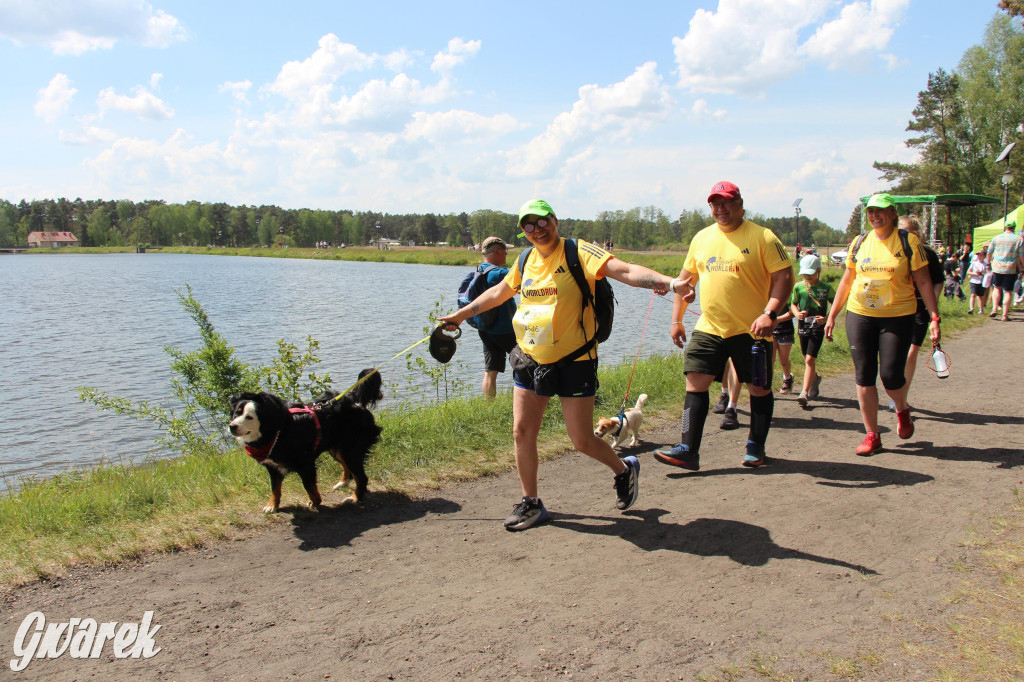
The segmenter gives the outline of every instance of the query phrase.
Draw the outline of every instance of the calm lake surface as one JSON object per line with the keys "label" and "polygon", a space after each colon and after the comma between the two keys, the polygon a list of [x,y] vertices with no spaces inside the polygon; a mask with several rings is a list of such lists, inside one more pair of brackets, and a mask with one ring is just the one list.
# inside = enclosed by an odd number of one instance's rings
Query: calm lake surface
{"label": "calm lake surface", "polygon": [[[352,385],[360,368],[377,366],[422,338],[436,300],[447,309],[455,306],[455,291],[467,267],[165,254],[115,254],[107,255],[0,255],[0,290],[3,294],[0,330],[1,401],[0,442],[4,443],[0,472],[10,485],[24,476],[43,477],[75,467],[174,455],[156,447],[154,426],[80,402],[78,387],[93,387],[112,395],[172,407],[168,345],[190,352],[199,346],[199,333],[175,294],[189,285],[215,327],[245,363],[268,364],[276,355],[276,340],[283,339],[302,348],[308,335],[320,342],[318,374],[330,374],[338,391]],[[614,283],[617,303],[614,333],[599,351],[605,366],[641,355],[681,352],[669,341],[670,298],[651,300],[651,292]],[[388,404],[436,397],[431,379],[407,368],[403,357],[381,367]],[[459,350],[450,365],[450,381],[461,378],[477,393],[482,375],[482,347],[474,330],[465,324]],[[436,367],[423,342],[412,351]],[[511,387],[511,372],[499,375],[499,391]],[[650,322],[639,346],[650,304]],[[688,329],[697,318],[687,314]]]}

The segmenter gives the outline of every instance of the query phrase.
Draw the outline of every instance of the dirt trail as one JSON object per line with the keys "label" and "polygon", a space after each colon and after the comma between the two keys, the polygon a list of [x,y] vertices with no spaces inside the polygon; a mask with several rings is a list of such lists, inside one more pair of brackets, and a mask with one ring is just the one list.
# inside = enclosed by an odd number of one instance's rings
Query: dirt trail
{"label": "dirt trail", "polygon": [[[1011,323],[989,322],[946,344],[953,359],[952,377],[942,382],[921,365],[912,395],[918,433],[906,442],[896,438],[894,414],[882,414],[884,451],[868,459],[852,454],[862,435],[851,375],[824,380],[821,400],[804,412],[792,396],[778,396],[768,449],[770,465],[754,471],[739,467],[749,416],[741,405],[741,430],[720,432],[715,414],[709,417],[700,474],[685,474],[655,462],[650,452],[678,439],[677,419],[649,425],[643,430],[641,495],[634,511],[616,512],[610,474],[578,453],[541,466],[541,492],[554,520],[524,533],[507,533],[500,524],[517,498],[518,482],[513,473],[450,487],[428,498],[411,500],[375,495],[365,509],[302,514],[256,537],[111,570],[87,571],[8,594],[0,622],[0,653],[7,669],[16,631],[29,612],[42,611],[50,623],[79,618],[136,623],[151,610],[161,652],[147,660],[115,659],[109,644],[99,660],[34,660],[17,679],[337,679],[352,680],[547,679],[562,675],[580,679],[764,679],[762,672],[816,680],[838,679],[836,661],[856,661],[863,679],[935,679],[931,656],[907,657],[903,644],[946,647],[943,624],[959,607],[944,600],[961,578],[952,567],[971,551],[960,546],[972,526],[1005,509],[1024,466],[1019,399],[994,389],[1024,369],[1021,353],[1010,352],[1024,327],[1020,314]],[[982,361],[986,346],[1001,351],[1000,363]]]}

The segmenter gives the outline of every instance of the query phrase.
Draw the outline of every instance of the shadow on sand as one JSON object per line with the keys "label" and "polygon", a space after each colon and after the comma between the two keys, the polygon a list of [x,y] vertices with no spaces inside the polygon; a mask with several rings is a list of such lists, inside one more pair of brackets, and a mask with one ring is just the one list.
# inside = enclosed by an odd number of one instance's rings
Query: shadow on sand
{"label": "shadow on sand", "polygon": [[847,569],[870,575],[878,575],[876,571],[864,566],[781,546],[772,541],[769,531],[763,527],[732,520],[700,518],[685,524],[662,523],[659,518],[671,513],[661,508],[626,512],[620,516],[595,516],[559,513],[553,515],[550,525],[583,533],[621,537],[646,551],[665,550],[705,557],[722,556],[747,566],[763,566],[771,559],[799,559]]}

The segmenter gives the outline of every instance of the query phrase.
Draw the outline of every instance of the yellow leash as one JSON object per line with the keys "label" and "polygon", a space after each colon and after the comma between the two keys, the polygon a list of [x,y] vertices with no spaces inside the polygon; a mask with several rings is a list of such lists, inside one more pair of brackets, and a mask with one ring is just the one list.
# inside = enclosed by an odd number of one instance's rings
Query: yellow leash
{"label": "yellow leash", "polygon": [[382,367],[388,363],[411,350],[417,346],[429,340],[434,332],[421,339],[393,356],[372,369],[374,370],[368,373],[343,392],[339,393],[332,401],[340,399],[352,391],[368,379]]}

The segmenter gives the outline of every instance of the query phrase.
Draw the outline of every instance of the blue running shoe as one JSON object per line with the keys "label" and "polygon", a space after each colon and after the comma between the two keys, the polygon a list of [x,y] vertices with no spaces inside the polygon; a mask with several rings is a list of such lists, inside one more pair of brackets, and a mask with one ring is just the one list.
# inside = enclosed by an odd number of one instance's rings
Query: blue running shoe
{"label": "blue running shoe", "polygon": [[638,497],[640,464],[638,459],[631,455],[621,459],[627,469],[614,477],[614,487],[617,495],[616,508],[623,511],[632,507]]}
{"label": "blue running shoe", "polygon": [[758,467],[765,464],[765,458],[764,447],[759,445],[753,441],[748,439],[746,445],[746,453],[741,464],[746,467]]}
{"label": "blue running shoe", "polygon": [[670,448],[664,449],[656,451],[654,455],[655,459],[665,464],[697,472],[700,468],[699,461],[699,454],[691,454],[688,447],[683,444],[678,444]]}

